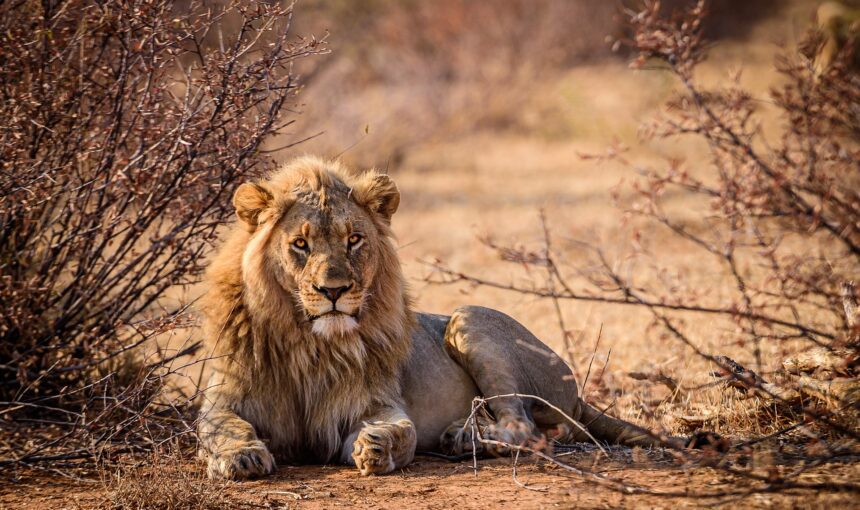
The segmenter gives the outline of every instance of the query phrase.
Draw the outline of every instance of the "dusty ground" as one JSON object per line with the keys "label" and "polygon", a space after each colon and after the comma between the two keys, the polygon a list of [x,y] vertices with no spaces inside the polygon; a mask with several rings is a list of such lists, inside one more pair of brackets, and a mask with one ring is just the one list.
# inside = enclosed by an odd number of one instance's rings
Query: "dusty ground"
{"label": "dusty ground", "polygon": [[[134,491],[118,489],[115,484],[76,483],[59,477],[41,477],[32,482],[0,488],[0,508],[42,509],[113,508],[196,508],[185,494],[190,492],[189,485],[213,492],[216,504],[201,508],[290,508],[305,509],[350,508],[417,508],[440,509],[453,508],[696,508],[704,506],[741,505],[745,508],[852,508],[860,506],[853,494],[821,494],[814,492],[744,495],[718,498],[627,495],[596,486],[543,461],[520,459],[515,482],[510,459],[481,460],[476,476],[470,460],[455,463],[419,456],[408,468],[388,476],[362,478],[352,469],[339,466],[307,467],[282,467],[273,477],[263,480],[206,486],[199,466],[195,464],[171,465],[141,487],[136,486]],[[691,491],[699,493],[742,490],[749,486],[708,468],[682,469],[668,455],[639,453],[613,454],[611,459],[596,459],[593,454],[581,454],[569,460],[574,464],[626,482],[660,491]],[[855,480],[859,471],[850,464],[833,464],[808,469],[798,480],[807,483]],[[177,483],[176,469],[194,472],[193,478]]]}

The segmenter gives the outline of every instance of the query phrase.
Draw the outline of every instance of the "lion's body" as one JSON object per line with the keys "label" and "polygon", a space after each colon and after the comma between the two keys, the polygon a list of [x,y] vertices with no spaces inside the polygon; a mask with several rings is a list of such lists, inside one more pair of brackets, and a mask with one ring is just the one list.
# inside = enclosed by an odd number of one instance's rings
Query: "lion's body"
{"label": "lion's body", "polygon": [[438,315],[418,314],[416,327],[412,335],[413,344],[410,358],[405,370],[402,385],[402,392],[407,413],[416,425],[417,437],[417,449],[424,451],[440,451],[440,437],[452,423],[469,415],[473,398],[481,393],[473,379],[448,353],[444,340],[446,329],[451,317]]}
{"label": "lion's body", "polygon": [[[241,186],[234,199],[241,222],[229,235],[206,274],[210,287],[204,298],[207,348],[214,364],[201,411],[199,434],[209,458],[210,476],[240,478],[268,473],[274,468],[274,458],[288,462],[354,462],[363,474],[388,472],[411,461],[416,449],[456,453],[472,446],[461,426],[476,395],[536,394],[583,422],[601,439],[628,444],[653,444],[652,439],[639,428],[598,413],[578,399],[576,384],[567,366],[519,323],[499,312],[474,306],[457,310],[451,317],[412,313],[388,221],[400,202],[396,188],[388,178],[372,172],[355,175],[330,162],[307,158],[298,160],[262,184]],[[524,441],[540,431],[555,433],[564,429],[563,440],[584,438],[563,425],[566,418],[538,401],[513,397],[490,401],[494,423],[482,423],[483,436],[511,443]]]}

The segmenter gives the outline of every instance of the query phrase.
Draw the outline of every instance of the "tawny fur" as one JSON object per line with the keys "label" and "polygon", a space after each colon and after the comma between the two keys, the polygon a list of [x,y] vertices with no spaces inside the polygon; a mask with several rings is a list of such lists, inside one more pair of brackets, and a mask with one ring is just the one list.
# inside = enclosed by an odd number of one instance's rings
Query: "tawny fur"
{"label": "tawny fur", "polygon": [[378,172],[351,174],[337,163],[306,157],[289,164],[262,185],[271,194],[274,205],[263,212],[253,233],[244,224],[233,227],[205,275],[210,286],[202,301],[206,317],[207,354],[215,358],[214,372],[204,407],[227,406],[253,425],[259,435],[268,438],[268,449],[281,458],[327,462],[339,456],[344,431],[353,428],[372,405],[400,404],[399,373],[408,356],[413,318],[388,223],[384,218],[368,213],[378,231],[374,276],[357,327],[336,341],[314,333],[295,298],[296,283],[283,273],[278,260],[280,253],[272,244],[280,216],[298,199],[316,201],[322,209],[328,206],[326,194],[345,186],[352,199],[375,205]]}
{"label": "tawny fur", "polygon": [[[210,477],[243,478],[271,473],[276,458],[290,463],[335,461],[354,464],[363,475],[388,473],[411,462],[417,448],[452,454],[473,448],[465,423],[474,396],[536,394],[541,400],[514,397],[489,401],[492,420],[480,425],[484,438],[516,445],[542,433],[560,440],[586,440],[583,425],[569,422],[565,416],[581,421],[600,439],[632,446],[649,446],[658,443],[646,431],[597,411],[580,399],[569,367],[523,326],[501,312],[479,307],[462,307],[449,316],[412,313],[389,223],[400,202],[395,183],[377,172],[351,173],[336,162],[302,157],[263,182],[242,185],[233,196],[240,222],[231,230],[207,272],[210,287],[203,299],[208,353],[214,365],[201,410],[199,434],[209,461]],[[507,448],[479,445],[488,453],[506,453]]]}

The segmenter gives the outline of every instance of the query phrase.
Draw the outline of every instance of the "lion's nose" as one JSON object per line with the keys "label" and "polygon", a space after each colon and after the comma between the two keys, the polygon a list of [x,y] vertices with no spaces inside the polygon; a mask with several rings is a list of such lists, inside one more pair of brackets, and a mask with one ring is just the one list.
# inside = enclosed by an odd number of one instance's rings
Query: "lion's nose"
{"label": "lion's nose", "polygon": [[333,304],[344,294],[352,288],[352,283],[351,285],[336,287],[314,287],[315,290],[320,293],[327,297]]}

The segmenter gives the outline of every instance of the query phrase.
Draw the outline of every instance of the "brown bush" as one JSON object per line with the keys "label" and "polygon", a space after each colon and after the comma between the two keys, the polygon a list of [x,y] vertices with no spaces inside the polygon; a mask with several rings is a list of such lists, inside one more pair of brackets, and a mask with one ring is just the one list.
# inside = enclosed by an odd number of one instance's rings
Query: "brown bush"
{"label": "brown bush", "polygon": [[[649,171],[639,191],[642,200],[631,210],[659,223],[682,238],[730,276],[737,293],[732,308],[747,338],[753,342],[799,338],[818,344],[835,345],[849,337],[848,319],[843,309],[842,284],[853,279],[860,264],[860,199],[856,191],[860,180],[860,130],[860,81],[851,68],[848,53],[817,80],[811,60],[798,53],[786,55],[776,63],[785,83],[771,93],[784,125],[777,143],[768,143],[756,116],[760,111],[754,96],[735,86],[707,91],[694,81],[695,65],[706,57],[706,45],[700,35],[700,7],[685,22],[675,26],[660,20],[652,9],[633,18],[636,35],[634,43],[641,56],[633,64],[641,67],[656,59],[680,80],[685,92],[670,103],[667,115],[646,128],[647,136],[666,138],[696,136],[709,144],[711,175],[696,178],[686,169],[684,162],[672,161],[665,170]],[[695,232],[661,209],[659,197],[672,188],[697,195],[707,207],[707,228]]]}
{"label": "brown bush", "polygon": [[[645,139],[690,137],[703,143],[707,156],[693,161],[670,159],[663,168],[645,169],[634,190],[639,199],[621,204],[630,220],[632,237],[620,253],[610,253],[607,247],[578,241],[549,243],[549,231],[542,247],[505,246],[484,240],[504,260],[542,270],[529,273],[531,285],[515,285],[438,266],[430,281],[448,283],[464,281],[559,301],[568,299],[636,306],[650,311],[657,329],[718,369],[733,385],[767,400],[771,410],[760,410],[776,437],[812,422],[824,436],[860,437],[856,424],[857,393],[858,321],[849,295],[860,264],[860,134],[860,79],[851,67],[851,42],[825,73],[817,77],[812,59],[799,52],[787,52],[776,64],[784,80],[771,94],[782,128],[775,140],[763,132],[761,102],[737,85],[705,89],[695,78],[696,66],[706,58],[709,46],[704,36],[705,4],[700,2],[678,16],[664,17],[658,2],[631,16],[631,45],[638,55],[633,66],[671,73],[679,82],[681,92],[667,104],[666,113],[644,128]],[[758,370],[771,370],[764,378],[727,358],[703,348],[688,333],[697,319],[705,316],[725,319],[726,331],[718,333],[750,354],[743,361]],[[823,396],[807,380],[786,372],[799,363],[788,356],[817,349],[814,359],[829,359],[831,366],[817,368],[844,378],[837,382],[855,390]],[[654,226],[666,229],[686,249],[698,254],[696,274],[683,275],[650,249],[647,234]],[[665,208],[663,199],[669,194],[690,196],[692,209]],[[623,158],[623,150],[615,147],[594,159]],[[667,378],[661,374],[636,374],[642,378],[663,383]],[[764,359],[765,344],[769,353],[783,353],[784,359]],[[565,342],[570,353],[572,337],[565,329]],[[723,431],[738,435],[737,422]]]}
{"label": "brown bush", "polygon": [[[38,2],[26,0],[0,6],[0,147],[0,303],[0,397],[3,415],[5,464],[48,456],[52,448],[74,442],[73,458],[108,452],[115,443],[140,445],[144,434],[169,437],[171,428],[144,427],[138,412],[155,417],[173,413],[170,405],[152,403],[176,357],[194,352],[194,345],[185,345],[181,352],[143,360],[133,350],[157,334],[190,324],[184,306],[165,301],[166,290],[195,282],[218,227],[232,216],[228,198],[235,183],[264,171],[271,161],[260,146],[292,121],[286,115],[297,85],[289,69],[295,60],[323,50],[316,40],[290,39],[291,10],[268,3],[222,3],[217,9],[195,1],[180,4],[164,0],[135,0]],[[46,424],[44,443],[39,432],[23,451],[19,440],[10,440],[19,426]]]}

